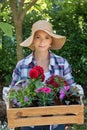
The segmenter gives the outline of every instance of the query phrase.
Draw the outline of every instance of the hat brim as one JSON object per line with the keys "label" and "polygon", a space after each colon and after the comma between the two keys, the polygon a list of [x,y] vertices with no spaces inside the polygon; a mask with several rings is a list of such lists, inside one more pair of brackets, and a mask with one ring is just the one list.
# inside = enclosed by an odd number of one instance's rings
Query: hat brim
{"label": "hat brim", "polygon": [[35,30],[35,32],[28,38],[20,44],[20,46],[27,47],[28,47],[32,50],[34,50],[34,47],[32,43],[33,43],[33,38],[36,31],[41,30],[44,31],[50,35],[53,39],[52,45],[51,45],[50,49],[53,50],[61,49],[64,44],[66,40],[66,37],[64,36],[59,35],[55,34],[52,33],[44,29],[40,28],[37,30]]}

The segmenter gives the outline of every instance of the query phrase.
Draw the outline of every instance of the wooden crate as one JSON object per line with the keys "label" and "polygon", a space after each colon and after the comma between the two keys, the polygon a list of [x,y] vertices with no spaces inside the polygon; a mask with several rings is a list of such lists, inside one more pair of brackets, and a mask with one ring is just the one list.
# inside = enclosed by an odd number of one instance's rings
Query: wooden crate
{"label": "wooden crate", "polygon": [[83,124],[84,122],[84,105],[62,105],[58,106],[53,106],[37,107],[21,108],[7,108],[7,112],[8,124],[9,128],[12,128],[24,126],[34,126],[43,125],[60,124]]}

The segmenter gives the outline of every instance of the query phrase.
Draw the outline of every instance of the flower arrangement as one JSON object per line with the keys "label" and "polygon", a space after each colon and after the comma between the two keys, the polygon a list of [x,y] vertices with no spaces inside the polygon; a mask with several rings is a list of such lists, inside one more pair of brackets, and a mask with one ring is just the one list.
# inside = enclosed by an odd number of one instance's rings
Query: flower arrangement
{"label": "flower arrangement", "polygon": [[14,106],[19,107],[24,107],[33,106],[35,104],[36,106],[37,94],[35,90],[42,86],[43,86],[44,77],[44,73],[43,68],[39,66],[35,66],[34,68],[29,71],[29,79],[27,80],[21,80],[17,82],[13,88],[11,88],[8,94],[9,100],[13,102]]}
{"label": "flower arrangement", "polygon": [[[57,75],[53,75],[46,80],[45,85],[44,83],[45,75],[44,77],[44,72],[43,68],[39,66],[36,66],[30,70],[29,73],[29,79],[27,80],[21,80],[16,83],[14,87],[9,90],[8,96],[9,100],[13,103],[13,107],[19,107],[40,106],[45,106],[56,105],[55,100],[56,99],[60,99],[61,102],[65,104],[70,104],[73,99],[74,101],[81,96],[81,94],[77,95],[79,89],[77,89],[78,86],[73,87],[69,86],[65,79]],[[79,101],[78,103],[80,103]]]}
{"label": "flower arrangement", "polygon": [[59,90],[59,98],[61,101],[62,102],[64,103],[62,104],[68,104],[66,105],[75,104],[81,104],[81,102],[82,104],[81,99],[84,95],[83,89],[82,89],[81,85],[76,85],[72,86],[71,87],[69,86],[65,86]]}

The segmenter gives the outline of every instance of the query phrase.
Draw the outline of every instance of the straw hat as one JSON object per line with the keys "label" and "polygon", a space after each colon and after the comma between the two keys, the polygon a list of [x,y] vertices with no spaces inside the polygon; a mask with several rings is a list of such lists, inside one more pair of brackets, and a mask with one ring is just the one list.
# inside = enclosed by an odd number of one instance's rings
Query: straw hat
{"label": "straw hat", "polygon": [[41,30],[45,31],[47,33],[51,36],[52,36],[53,40],[52,44],[50,48],[52,50],[54,50],[62,48],[62,47],[64,44],[66,40],[66,37],[64,36],[58,35],[53,33],[52,28],[52,26],[48,21],[44,20],[40,20],[36,22],[35,22],[32,27],[32,35],[20,44],[20,45],[24,47],[28,47],[32,50],[34,50],[33,41],[34,35],[36,31]]}

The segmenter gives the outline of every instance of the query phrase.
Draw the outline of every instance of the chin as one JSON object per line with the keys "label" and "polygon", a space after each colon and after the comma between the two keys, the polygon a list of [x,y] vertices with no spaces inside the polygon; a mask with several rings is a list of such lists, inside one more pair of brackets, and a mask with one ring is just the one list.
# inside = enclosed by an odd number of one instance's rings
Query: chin
{"label": "chin", "polygon": [[37,51],[42,52],[48,52],[48,49],[40,49]]}

